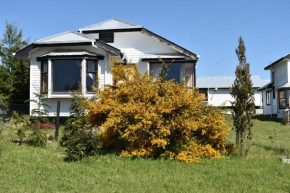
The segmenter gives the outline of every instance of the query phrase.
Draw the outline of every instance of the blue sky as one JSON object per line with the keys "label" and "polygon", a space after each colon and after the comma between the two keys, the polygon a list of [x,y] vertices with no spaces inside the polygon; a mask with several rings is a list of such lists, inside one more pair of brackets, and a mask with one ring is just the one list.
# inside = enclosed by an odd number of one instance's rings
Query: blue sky
{"label": "blue sky", "polygon": [[5,25],[5,21],[12,21],[17,23],[18,27],[24,30],[25,37],[29,37],[31,43],[35,40],[59,33],[83,27],[111,18],[119,18],[134,23],[142,25],[148,29],[192,51],[200,56],[197,69],[197,76],[211,76],[234,75],[235,68],[237,64],[235,49],[238,45],[238,40],[239,36],[243,36],[247,50],[248,61],[251,65],[251,71],[252,75],[258,75],[265,79],[270,79],[269,72],[264,70],[265,66],[287,54],[290,53],[290,0],[281,0],[277,1],[267,0],[224,0],[222,1],[210,0],[199,1],[195,0],[148,0],[144,1],[130,0],[119,1],[121,0],[102,1],[92,0],[51,0],[47,1],[33,0],[22,1],[24,0],[1,1],[0,24],[0,33],[3,34]]}

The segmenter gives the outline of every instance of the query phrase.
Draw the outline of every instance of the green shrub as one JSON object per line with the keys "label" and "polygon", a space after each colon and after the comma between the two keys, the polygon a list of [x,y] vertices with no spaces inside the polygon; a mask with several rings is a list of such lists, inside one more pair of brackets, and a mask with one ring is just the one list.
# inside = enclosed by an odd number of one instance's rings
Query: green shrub
{"label": "green shrub", "polygon": [[47,144],[48,139],[46,133],[42,132],[44,131],[39,129],[34,129],[34,131],[29,135],[28,140],[27,138],[28,144],[29,144],[36,147],[45,147]]}
{"label": "green shrub", "polygon": [[86,109],[85,109],[87,101],[85,97],[79,92],[74,93],[72,103],[70,109],[71,116],[66,122],[63,132],[64,132],[62,137],[60,141],[60,145],[66,148],[67,158],[68,161],[74,161],[79,160],[87,156],[91,156],[97,153],[98,140],[96,135],[93,130],[89,129],[86,125],[86,119],[85,117]]}

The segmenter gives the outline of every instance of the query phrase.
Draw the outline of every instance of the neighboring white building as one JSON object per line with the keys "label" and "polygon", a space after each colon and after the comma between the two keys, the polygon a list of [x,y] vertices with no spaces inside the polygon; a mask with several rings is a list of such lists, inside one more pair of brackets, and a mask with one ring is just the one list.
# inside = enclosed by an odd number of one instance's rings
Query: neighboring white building
{"label": "neighboring white building", "polygon": [[[233,84],[236,77],[234,76],[215,76],[213,77],[197,77],[196,82],[197,82],[197,86],[199,89],[200,94],[206,99],[205,101],[210,105],[224,107],[228,107],[232,106],[230,102],[234,100],[230,94],[230,88]],[[252,76],[253,87],[254,91],[255,104],[256,108],[262,107],[263,102],[262,101],[262,97],[261,92],[257,89],[259,88],[267,83],[269,83],[269,81],[265,80],[260,80],[262,79],[258,76]]]}
{"label": "neighboring white building", "polygon": [[269,70],[271,79],[271,83],[268,84],[264,86],[259,89],[263,94],[263,100],[265,101],[263,105],[264,113],[264,115],[277,115],[278,118],[282,118],[286,116],[287,116],[288,112],[287,111],[290,107],[290,54],[289,54],[285,56],[272,63],[264,68],[264,70]]}
{"label": "neighboring white building", "polygon": [[[95,78],[99,77],[99,87],[101,88],[107,84],[112,84],[112,73],[106,69],[110,66],[109,54],[116,59],[118,63],[138,63],[139,71],[143,73],[150,71],[155,75],[159,73],[162,66],[158,59],[158,55],[166,61],[176,60],[170,67],[169,74],[169,78],[179,81],[184,77],[189,77],[187,84],[190,87],[195,86],[195,69],[198,58],[196,54],[154,33],[141,26],[117,19],[111,19],[87,27],[81,28],[77,31],[69,31],[38,40],[26,47],[16,53],[16,58],[26,60],[30,62],[30,99],[36,99],[33,93],[38,92],[43,92],[47,98],[51,99],[51,109],[47,109],[49,112],[49,116],[55,116],[57,101],[61,101],[61,105],[60,116],[69,116],[69,109],[71,102],[71,95],[70,91],[76,90],[82,84],[82,93],[87,97],[91,97],[95,94],[91,89],[95,82]],[[37,107],[34,102],[30,102],[30,110]]]}

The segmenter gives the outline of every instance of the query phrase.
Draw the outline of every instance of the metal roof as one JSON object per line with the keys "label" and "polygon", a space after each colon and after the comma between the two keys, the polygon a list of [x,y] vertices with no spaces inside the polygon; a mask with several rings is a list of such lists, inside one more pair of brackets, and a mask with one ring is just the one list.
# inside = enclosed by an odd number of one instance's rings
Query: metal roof
{"label": "metal roof", "polygon": [[113,19],[106,20],[89,26],[82,28],[78,29],[81,31],[94,30],[114,29],[118,29],[135,28],[142,28],[142,26],[140,25],[135,24],[121,20],[116,18],[111,18]]}
{"label": "metal roof", "polygon": [[264,68],[264,70],[268,70],[270,67],[275,65],[281,61],[288,58],[289,59],[290,58],[290,54],[288,54],[283,57],[277,60]]}
{"label": "metal roof", "polygon": [[[196,80],[196,84],[198,88],[228,88],[232,86],[236,77],[234,76],[214,76],[212,77],[197,77]],[[253,83],[253,87],[255,88],[259,88],[270,82],[269,80],[263,80],[258,76],[252,76],[251,78]]]}
{"label": "metal roof", "polygon": [[163,59],[185,59],[186,57],[186,56],[178,54],[144,54],[146,55],[142,55],[141,58],[142,59],[158,59],[160,57]]}
{"label": "metal roof", "polygon": [[81,56],[85,55],[90,56],[98,56],[98,54],[94,53],[84,50],[57,50],[50,52],[41,56],[41,57],[52,56]]}
{"label": "metal roof", "polygon": [[271,82],[263,86],[256,90],[258,90],[258,91],[266,89],[273,88],[273,83]]}
{"label": "metal roof", "polygon": [[283,85],[279,87],[277,88],[279,89],[286,88],[290,88],[290,83],[287,83]]}
{"label": "metal roof", "polygon": [[68,31],[63,33],[58,34],[45,38],[35,41],[34,44],[42,44],[59,43],[67,43],[84,42],[91,42],[95,40],[88,35],[83,34],[76,31]]}

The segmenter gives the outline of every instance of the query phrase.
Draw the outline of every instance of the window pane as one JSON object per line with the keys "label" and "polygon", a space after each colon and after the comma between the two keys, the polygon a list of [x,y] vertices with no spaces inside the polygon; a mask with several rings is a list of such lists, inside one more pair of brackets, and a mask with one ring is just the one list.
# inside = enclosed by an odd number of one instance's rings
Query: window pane
{"label": "window pane", "polygon": [[284,91],[279,91],[279,97],[280,99],[285,98],[285,91],[283,90]]}
{"label": "window pane", "polygon": [[93,91],[92,86],[96,85],[95,84],[96,78],[96,74],[94,73],[87,73],[86,81],[87,85],[87,91]]}
{"label": "window pane", "polygon": [[46,61],[42,63],[42,73],[47,73],[48,69],[48,65],[47,61]]}
{"label": "window pane", "polygon": [[80,82],[80,78],[81,62],[78,60],[54,60],[53,65],[53,91],[64,91],[77,90]]}
{"label": "window pane", "polygon": [[180,83],[181,79],[181,72],[182,64],[171,64],[169,67],[169,71],[167,72],[168,76],[167,75],[166,80],[170,80],[173,79],[177,82]]}
{"label": "window pane", "polygon": [[279,108],[282,109],[286,108],[286,100],[285,99],[281,99],[279,102]]}
{"label": "window pane", "polygon": [[42,73],[42,77],[41,90],[43,92],[47,92],[48,90],[47,84],[48,80],[48,78],[47,73],[43,74]]}
{"label": "window pane", "polygon": [[96,61],[88,60],[87,63],[87,72],[96,72],[97,71],[96,66]]}
{"label": "window pane", "polygon": [[100,33],[99,35],[99,39],[105,42],[113,42],[113,33],[109,32],[107,33]]}

